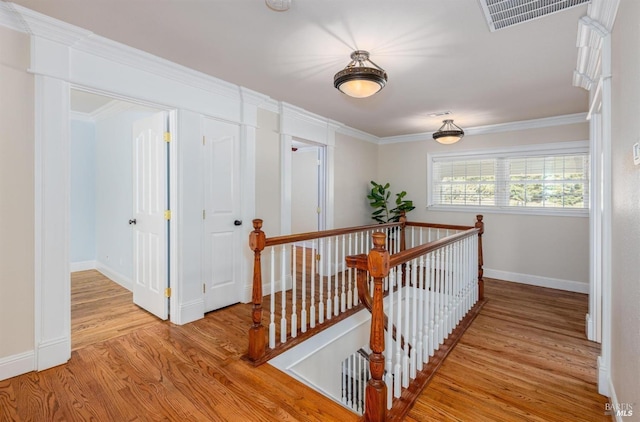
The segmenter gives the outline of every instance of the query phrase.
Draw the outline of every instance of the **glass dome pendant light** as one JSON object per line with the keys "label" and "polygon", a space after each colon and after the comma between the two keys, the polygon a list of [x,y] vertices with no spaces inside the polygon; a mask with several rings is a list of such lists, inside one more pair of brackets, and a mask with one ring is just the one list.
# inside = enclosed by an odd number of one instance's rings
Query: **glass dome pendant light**
{"label": "glass dome pendant light", "polygon": [[334,87],[349,96],[356,98],[365,98],[373,95],[382,89],[385,85],[387,81],[387,75],[385,71],[369,59],[369,52],[362,50],[357,50],[351,53],[351,61],[345,68],[334,75]]}
{"label": "glass dome pendant light", "polygon": [[454,124],[452,119],[443,120],[443,124],[437,131],[433,133],[433,139],[442,144],[449,145],[458,142],[464,136],[464,132],[461,128]]}

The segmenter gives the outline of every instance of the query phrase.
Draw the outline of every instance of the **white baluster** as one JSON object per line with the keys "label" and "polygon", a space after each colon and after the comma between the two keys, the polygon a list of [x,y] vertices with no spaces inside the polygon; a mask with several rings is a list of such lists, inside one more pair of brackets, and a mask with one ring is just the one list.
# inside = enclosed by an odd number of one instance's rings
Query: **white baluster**
{"label": "white baluster", "polygon": [[281,343],[285,343],[287,339],[287,329],[286,306],[286,267],[286,247],[284,244],[281,249],[281,285],[282,293],[281,316],[281,328],[280,326],[281,334]]}
{"label": "white baluster", "polygon": [[429,284],[429,352],[429,356],[434,356],[434,353],[436,345],[435,335],[436,331],[435,318],[435,307],[437,294],[435,290],[437,269],[435,266],[435,251],[429,254],[430,259]]}
{"label": "white baluster", "polygon": [[306,279],[307,274],[306,267],[307,247],[306,246],[303,248],[302,259],[302,285],[301,290],[302,290],[301,294],[302,298],[301,315],[301,330],[303,333],[307,331],[307,307],[306,298],[307,296]]}
{"label": "white baluster", "polygon": [[342,277],[342,285],[341,298],[340,302],[342,307],[340,308],[341,312],[345,312],[347,309],[347,296],[346,277],[347,273],[346,260],[347,253],[346,248],[346,235],[342,235],[342,257],[339,263],[344,266],[341,273]]}
{"label": "white baluster", "polygon": [[355,362],[355,357],[353,353],[348,359],[349,365],[349,369],[348,402],[350,407],[355,410],[354,398],[354,394]]}
{"label": "white baluster", "polygon": [[275,348],[276,329],[275,320],[275,282],[275,269],[276,265],[275,254],[275,247],[271,247],[270,272],[270,314],[269,337],[269,346],[271,349]]}
{"label": "white baluster", "polygon": [[401,373],[402,352],[401,348],[402,330],[402,273],[400,267],[397,267],[397,302],[396,304],[398,308],[396,318],[396,354],[394,372],[394,397],[400,397],[401,391],[402,371]]}
{"label": "white baluster", "polygon": [[418,310],[417,301],[419,292],[417,287],[418,277],[418,260],[414,259],[412,262],[411,281],[411,285],[413,294],[412,301],[412,312],[411,331],[412,337],[410,345],[411,346],[410,361],[410,378],[413,379],[416,377],[417,356],[416,355],[418,345],[417,342],[417,322]]}
{"label": "white baluster", "polygon": [[[353,287],[355,283],[354,277],[355,271],[351,268],[345,269],[347,272],[348,287],[347,300],[347,309],[351,309],[353,307],[354,299],[353,301],[354,295],[354,291]],[[352,235],[351,232],[348,236],[348,254],[349,256],[353,255],[352,242]]]}
{"label": "white baluster", "polygon": [[392,268],[388,275],[390,290],[389,296],[388,317],[388,325],[386,335],[387,335],[386,346],[386,375],[385,382],[387,386],[388,402],[388,407],[389,409],[392,402],[394,387],[392,373],[393,375],[393,348],[394,344],[393,333],[394,306],[393,293],[393,288],[395,281],[395,268]]}
{"label": "white baluster", "polygon": [[449,313],[448,315],[449,307],[449,296],[450,274],[450,245],[446,245],[442,250],[443,251],[444,271],[444,277],[443,316],[443,339],[448,337],[449,332]]}
{"label": "white baluster", "polygon": [[438,295],[439,299],[438,308],[439,313],[438,320],[438,333],[439,345],[442,345],[444,341],[444,334],[445,330],[444,325],[444,305],[445,301],[444,292],[445,277],[444,275],[445,259],[445,255],[442,248],[438,251],[439,255],[439,270]]}
{"label": "white baluster", "polygon": [[292,245],[292,301],[291,324],[291,337],[293,338],[297,337],[297,249],[295,245]]}
{"label": "white baluster", "polygon": [[402,379],[402,387],[407,388],[409,384],[409,378],[410,374],[409,365],[409,338],[410,332],[409,328],[411,303],[409,298],[410,286],[410,277],[407,276],[406,271],[411,269],[411,264],[407,263],[405,267],[405,271],[403,274],[403,278],[404,282],[402,288],[404,291],[403,295],[405,299],[403,304],[404,312],[404,327],[402,331],[405,338],[405,343],[403,349],[403,353],[402,370],[403,374]]}
{"label": "white baluster", "polygon": [[[339,275],[341,263],[339,259],[339,238],[335,236],[335,249],[334,253],[335,257],[334,262],[334,269],[335,273],[334,280],[334,291],[333,308],[333,312],[334,316],[338,316],[340,312],[339,287]],[[343,284],[343,291],[344,289],[344,282]]]}
{"label": "white baluster", "polygon": [[319,293],[318,316],[318,323],[322,324],[324,321],[324,278],[322,260],[327,260],[325,252],[324,243],[323,239],[319,239],[319,245],[320,261],[318,262],[319,276]]}
{"label": "white baluster", "polygon": [[424,367],[424,363],[428,362],[428,302],[428,287],[427,282],[428,278],[428,255],[422,255],[420,258],[420,265],[421,269],[420,278],[420,303],[419,326],[419,342],[420,348],[419,350],[418,361],[423,363],[422,367]]}
{"label": "white baluster", "polygon": [[346,382],[347,378],[348,375],[346,371],[346,365],[345,361],[342,361],[341,368],[342,368],[341,385],[342,389],[341,398],[341,402],[346,405],[347,405],[347,386],[346,388],[347,380]]}
{"label": "white baluster", "polygon": [[311,304],[309,314],[310,312],[310,327],[313,328],[316,326],[316,309],[315,286],[316,264],[317,249],[316,251],[316,243],[315,238],[312,242],[311,265],[311,285],[310,298]]}
{"label": "white baluster", "polygon": [[333,305],[331,284],[333,268],[332,259],[331,246],[332,242],[332,238],[327,238],[327,251],[326,255],[327,271],[327,306],[326,308],[327,312],[326,318],[327,320],[331,319],[332,315],[332,305]]}

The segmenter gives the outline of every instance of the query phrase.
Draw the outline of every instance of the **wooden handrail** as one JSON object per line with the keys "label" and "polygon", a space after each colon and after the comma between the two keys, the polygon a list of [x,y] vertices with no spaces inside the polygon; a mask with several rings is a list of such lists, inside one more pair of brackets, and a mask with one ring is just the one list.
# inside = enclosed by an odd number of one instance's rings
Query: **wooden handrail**
{"label": "wooden handrail", "polygon": [[369,230],[373,229],[377,230],[387,228],[396,227],[401,225],[401,223],[398,222],[392,223],[368,225],[346,228],[335,229],[320,231],[297,234],[278,236],[267,238],[265,246],[273,246],[296,242],[329,237]]}
{"label": "wooden handrail", "polygon": [[457,230],[467,230],[476,226],[449,225],[443,224],[429,223],[417,222],[413,222],[407,221],[405,225],[409,226],[440,229]]}
{"label": "wooden handrail", "polygon": [[467,237],[474,235],[475,233],[479,233],[479,229],[475,228],[470,228],[470,229],[426,244],[411,248],[392,255],[390,259],[390,264],[392,268],[402,264],[404,264],[416,258],[455,242]]}

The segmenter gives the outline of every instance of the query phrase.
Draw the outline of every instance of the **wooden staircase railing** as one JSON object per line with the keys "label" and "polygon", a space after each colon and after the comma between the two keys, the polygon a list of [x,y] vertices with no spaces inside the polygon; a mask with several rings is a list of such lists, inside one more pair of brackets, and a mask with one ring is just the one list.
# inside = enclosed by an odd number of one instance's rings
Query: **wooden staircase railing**
{"label": "wooden staircase railing", "polygon": [[[253,222],[254,229],[250,234],[249,245],[254,254],[252,297],[252,325],[249,331],[248,359],[258,365],[274,357],[310,337],[362,309],[355,281],[355,273],[344,266],[346,256],[359,253],[366,253],[370,250],[372,232],[382,232],[389,238],[391,233],[402,232],[403,223],[379,224],[273,237],[268,238],[262,230],[262,220],[256,218]],[[264,312],[268,312],[270,323],[266,328],[263,322]],[[399,250],[399,238],[390,244],[392,250]],[[263,276],[263,266],[269,275],[266,281]],[[267,258],[263,261],[264,250],[269,250]],[[268,285],[269,292],[265,296],[263,287]]]}
{"label": "wooden staircase railing", "polygon": [[[368,421],[400,420],[428,381],[448,352],[470,323],[483,303],[482,260],[482,239],[484,224],[480,215],[474,226],[463,226],[410,222],[403,216],[398,223],[380,224],[268,238],[262,230],[262,220],[253,220],[254,230],[250,235],[249,244],[254,253],[252,324],[249,330],[248,359],[257,366],[366,307],[372,315],[369,364],[371,376],[366,387],[364,419]],[[418,298],[435,291],[439,315],[431,314],[441,325],[432,323],[429,348],[422,340],[427,328],[426,316],[410,325],[408,312],[402,324],[400,312],[394,320],[393,304],[412,301],[415,309]],[[446,253],[463,248],[467,257],[470,253],[477,254],[477,276],[472,277],[476,287],[471,295],[469,287],[452,295],[454,289],[453,272],[472,271],[458,262],[453,270],[452,258],[445,258]],[[397,359],[393,368],[390,349],[385,358],[385,335],[388,347],[395,347]],[[383,300],[389,300],[391,315],[385,315]],[[262,323],[265,312],[269,317],[268,327]],[[420,371],[416,371],[417,363],[428,362]],[[397,366],[406,370],[401,381]],[[469,247],[471,236],[478,241],[473,247]],[[421,324],[426,328],[417,334],[416,326]],[[433,278],[430,284],[424,280],[427,273]],[[466,240],[464,247],[455,242]],[[444,319],[437,319],[446,314],[446,328]],[[459,306],[463,300],[464,314]],[[435,341],[438,332],[442,337]]]}
{"label": "wooden staircase railing", "polygon": [[[482,236],[484,232],[483,216],[479,215],[474,226],[451,226],[404,222],[403,241],[407,227],[435,227],[454,231],[458,233],[408,249],[401,247],[399,252],[392,255],[385,249],[386,237],[382,234],[373,234],[373,247],[368,254],[347,257],[347,266],[356,270],[361,301],[372,314],[370,340],[370,378],[366,387],[364,421],[402,420],[419,394],[477,314],[484,303],[483,290],[483,267]],[[383,305],[385,282],[389,287],[387,293],[391,311],[393,314],[394,292],[398,292],[397,301],[399,330],[385,313]],[[395,368],[391,358],[386,359],[386,374],[385,369],[385,329],[389,346],[396,345]],[[427,316],[416,316],[419,300],[422,305],[431,306],[431,321],[427,321]],[[472,275],[468,263],[458,260],[468,258],[470,253],[474,254],[471,264],[477,259],[477,275]],[[409,336],[409,306],[413,309],[411,341],[407,342],[405,338]],[[402,289],[404,293],[404,312],[401,313]],[[477,290],[473,292],[469,291],[470,282],[474,283]],[[477,239],[477,243],[470,246],[470,239]],[[405,352],[404,357],[400,357],[400,350]],[[404,313],[404,327],[401,319]],[[368,286],[373,282],[373,290]],[[418,324],[420,332],[416,335]],[[397,331],[403,332],[398,337]]]}

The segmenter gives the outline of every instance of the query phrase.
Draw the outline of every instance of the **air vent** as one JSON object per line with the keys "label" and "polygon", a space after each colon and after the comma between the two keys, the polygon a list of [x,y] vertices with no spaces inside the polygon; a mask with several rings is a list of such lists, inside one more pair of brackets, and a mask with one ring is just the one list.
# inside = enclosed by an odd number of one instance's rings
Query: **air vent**
{"label": "air vent", "polygon": [[591,0],[479,0],[485,14],[491,32],[511,26],[532,20],[570,8],[584,4]]}

